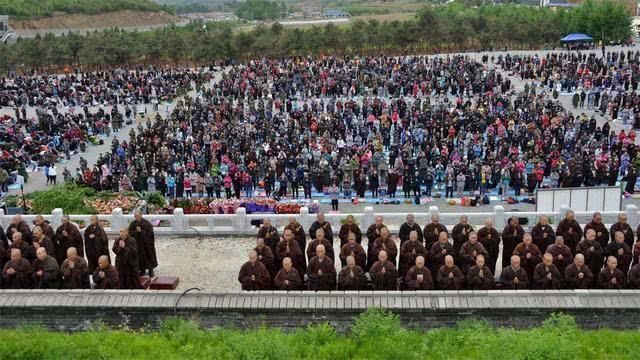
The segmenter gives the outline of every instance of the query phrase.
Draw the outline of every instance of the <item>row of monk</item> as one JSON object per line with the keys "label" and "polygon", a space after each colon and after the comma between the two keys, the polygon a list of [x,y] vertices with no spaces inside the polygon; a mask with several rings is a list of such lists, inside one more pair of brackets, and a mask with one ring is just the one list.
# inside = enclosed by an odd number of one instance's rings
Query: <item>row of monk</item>
{"label": "row of monk", "polygon": [[[430,223],[422,229],[409,214],[398,235],[399,248],[380,216],[367,230],[367,252],[362,243],[362,233],[350,215],[340,230],[339,258],[341,270],[335,268],[336,257],[333,248],[333,236],[331,226],[320,213],[309,230],[311,241],[307,245],[305,230],[292,217],[281,238],[269,219],[265,219],[258,233],[257,246],[250,252],[249,259],[241,268],[239,280],[244,290],[273,289],[288,290],[306,288],[313,290],[352,289],[429,289],[434,288],[446,290],[467,289],[491,289],[497,287],[514,289],[603,288],[640,288],[639,245],[636,241],[633,252],[627,241],[635,238],[624,213],[609,230],[603,225],[601,214],[595,213],[591,222],[584,229],[578,224],[572,211],[568,212],[555,231],[545,216],[527,233],[520,224],[517,217],[512,217],[500,235],[489,218],[477,233],[464,215],[453,229],[450,241],[448,229],[440,223],[437,215],[433,215]],[[502,268],[497,285],[494,277],[502,243]],[[302,250],[306,244],[306,255]]]}

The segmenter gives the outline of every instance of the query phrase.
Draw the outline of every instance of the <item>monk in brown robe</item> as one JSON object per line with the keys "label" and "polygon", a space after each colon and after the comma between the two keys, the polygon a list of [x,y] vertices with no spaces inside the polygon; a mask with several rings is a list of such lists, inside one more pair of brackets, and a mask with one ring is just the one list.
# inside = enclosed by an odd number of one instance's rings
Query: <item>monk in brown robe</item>
{"label": "monk in brown robe", "polygon": [[289,258],[292,263],[292,266],[297,270],[298,274],[302,274],[306,273],[306,260],[305,255],[299,246],[298,242],[294,239],[294,235],[291,229],[284,229],[283,238],[278,244],[276,251],[276,262],[282,265],[285,258]]}
{"label": "monk in brown robe", "polygon": [[625,241],[625,236],[623,232],[617,231],[615,234],[615,240],[609,243],[606,249],[606,257],[612,256],[616,258],[618,263],[618,267],[623,273],[627,273],[629,271],[632,258],[631,248],[629,246]]}
{"label": "monk in brown robe", "polygon": [[[277,274],[274,280],[274,285],[277,290],[302,290],[303,281],[297,269],[293,265],[292,259],[288,257],[284,257],[282,261],[282,267]],[[293,242],[297,244],[297,241],[293,241]],[[290,229],[287,231],[291,231]]]}
{"label": "monk in brown robe", "polygon": [[63,285],[65,289],[86,289],[90,288],[88,265],[85,259],[78,256],[77,251],[74,247],[70,247],[67,251],[67,257],[63,262],[60,269],[62,275]]}
{"label": "monk in brown robe", "polygon": [[439,216],[436,214],[431,214],[431,223],[427,224],[423,230],[423,234],[425,242],[425,247],[429,250],[438,240],[441,232],[446,232],[448,237],[448,232],[447,227],[439,223]]}
{"label": "monk in brown robe", "polygon": [[520,265],[520,257],[514,254],[511,258],[511,264],[505,268],[503,268],[500,276],[500,280],[503,289],[517,290],[522,289],[529,289],[529,277],[526,271]]}
{"label": "monk in brown robe", "polygon": [[520,262],[521,266],[527,273],[529,277],[529,284],[531,287],[534,283],[534,274],[536,266],[542,261],[542,255],[540,251],[536,245],[532,243],[532,238],[530,233],[525,233],[522,243],[518,244],[514,250],[513,255],[516,255],[520,257]]}
{"label": "monk in brown robe", "polygon": [[6,289],[31,289],[32,285],[32,280],[33,268],[30,262],[22,257],[20,249],[12,249],[10,255],[10,260],[5,265],[2,271],[2,286]]}
{"label": "monk in brown robe", "polygon": [[326,254],[325,245],[318,245],[316,249],[316,255],[309,262],[307,269],[307,276],[309,280],[309,290],[335,290],[336,286],[336,270],[333,262]]}
{"label": "monk in brown robe", "polygon": [[598,274],[602,267],[604,252],[600,245],[596,240],[596,235],[594,229],[589,229],[585,235],[585,239],[581,241],[578,245],[576,249],[576,253],[580,253],[584,255],[586,265],[587,265],[594,274]]}
{"label": "monk in brown robe", "polygon": [[373,264],[369,272],[371,277],[374,290],[397,290],[398,273],[394,264],[388,260],[386,250],[381,250],[378,254],[378,261]]}
{"label": "monk in brown robe", "polygon": [[[635,237],[633,231],[631,227],[627,222],[627,215],[623,213],[618,215],[618,222],[612,225],[610,229],[611,242],[615,242],[615,233],[619,231],[623,233],[624,237],[624,242],[631,248],[634,244]],[[602,247],[606,249],[606,245]]]}
{"label": "monk in brown robe", "polygon": [[367,257],[366,253],[364,249],[361,245],[357,243],[357,235],[351,232],[348,236],[348,241],[341,249],[339,257],[341,261],[342,267],[346,267],[348,257],[351,256],[354,258],[356,265],[362,268],[366,268],[366,263]]}
{"label": "monk in brown robe", "polygon": [[155,244],[155,237],[152,224],[147,220],[143,218],[141,211],[137,210],[134,213],[134,220],[129,226],[129,234],[135,238],[138,248],[139,267],[140,275],[144,275],[148,269],[149,271],[149,275],[152,279],[154,276],[154,270],[158,265]]}
{"label": "monk in brown robe", "polygon": [[355,222],[353,215],[347,215],[345,222],[341,227],[339,232],[340,244],[341,249],[348,241],[349,233],[353,233],[355,236],[357,244],[361,244],[362,238],[362,233],[359,227]]}
{"label": "monk in brown robe", "polygon": [[388,228],[385,227],[380,230],[380,237],[374,241],[373,245],[368,249],[368,267],[370,268],[376,260],[380,251],[385,250],[388,255],[388,259],[392,264],[396,265],[396,259],[398,252],[397,248],[396,243],[390,236]]}
{"label": "monk in brown robe", "polygon": [[640,289],[640,265],[634,265],[629,272],[628,276],[627,287],[630,289]]}
{"label": "monk in brown robe", "polygon": [[427,258],[428,252],[423,245],[419,240],[417,231],[412,231],[409,236],[409,240],[404,243],[401,247],[400,251],[399,268],[399,272],[400,278],[404,279],[408,271],[411,267],[415,266],[417,257],[422,256],[423,258]]}
{"label": "monk in brown robe", "polygon": [[309,229],[309,233],[311,240],[316,239],[317,235],[317,230],[322,229],[324,233],[324,237],[333,247],[333,242],[334,238],[333,231],[331,224],[325,220],[325,216],[323,212],[318,212],[316,216],[316,221],[313,222]]}
{"label": "monk in brown robe", "polygon": [[136,241],[132,236],[130,236],[127,228],[121,228],[119,232],[119,236],[114,243],[112,250],[116,255],[115,262],[116,269],[119,275],[120,289],[138,289],[142,288],[139,276],[140,272],[139,271],[138,248]]}
{"label": "monk in brown robe", "polygon": [[356,264],[356,259],[352,256],[348,256],[346,259],[346,266],[339,272],[338,277],[338,290],[362,290],[366,289],[367,285],[367,280],[364,271],[361,267]]}
{"label": "monk in brown robe", "polygon": [[[34,229],[35,231],[35,227],[40,227],[44,235],[53,241],[53,240],[55,236],[55,232],[54,230],[44,218],[42,215],[37,215],[34,220],[34,225],[35,225]],[[48,254],[52,256],[54,255],[52,254]]]}
{"label": "monk in brown robe", "polygon": [[22,218],[20,214],[16,214],[12,219],[11,223],[6,231],[6,236],[8,239],[12,239],[12,234],[16,232],[22,233],[24,241],[31,245],[33,240],[32,233],[29,226]]}
{"label": "monk in brown robe", "polygon": [[404,278],[404,282],[407,290],[431,290],[434,288],[433,279],[432,275],[430,271],[425,265],[425,259],[422,255],[417,256],[415,261],[415,265],[410,268],[407,272]]}
{"label": "monk in brown robe", "polygon": [[12,242],[8,249],[9,253],[12,249],[19,249],[21,252],[21,257],[30,262],[31,263],[36,259],[34,247],[25,241],[21,232],[14,232],[12,235]]}
{"label": "monk in brown robe", "polygon": [[92,215],[90,221],[90,225],[85,229],[84,236],[87,260],[88,260],[88,269],[90,273],[93,273],[98,266],[98,260],[100,256],[106,255],[110,264],[110,259],[108,239],[106,233],[100,224],[96,215]]}
{"label": "monk in brown robe", "polygon": [[242,290],[248,291],[267,290],[271,288],[271,279],[268,271],[262,262],[258,261],[258,255],[255,250],[250,250],[248,255],[250,260],[243,264],[239,272],[238,279],[241,284]]}
{"label": "monk in brown robe", "polygon": [[459,251],[459,262],[461,265],[462,271],[466,275],[470,267],[476,265],[476,257],[479,255],[488,256],[488,252],[481,243],[477,240],[478,238],[476,233],[472,231],[472,232],[468,234],[468,241],[463,244]]}
{"label": "monk in brown robe", "polygon": [[640,240],[634,244],[632,253],[633,255],[632,266],[636,266],[635,265],[640,263]]}
{"label": "monk in brown robe", "polygon": [[438,288],[442,290],[458,290],[462,289],[465,280],[464,276],[459,267],[454,264],[454,258],[450,255],[446,255],[444,261],[444,265],[440,267],[438,271],[436,276]]}
{"label": "monk in brown robe", "polygon": [[374,224],[370,225],[367,230],[366,234],[368,241],[368,249],[372,246],[376,239],[380,237],[381,230],[387,226],[383,223],[383,217],[381,216],[376,216]]}
{"label": "monk in brown robe", "polygon": [[84,257],[84,245],[82,237],[76,225],[72,224],[68,215],[64,215],[62,219],[62,224],[57,228],[55,236],[54,245],[57,252],[56,257],[59,263],[62,264],[67,257],[67,250],[72,247],[76,248],[79,257]]}
{"label": "monk in brown robe", "polygon": [[120,289],[119,276],[117,271],[115,267],[111,265],[109,257],[105,255],[103,255],[98,258],[98,264],[93,274],[93,280],[95,284],[95,289]]}
{"label": "monk in brown robe", "polygon": [[560,272],[557,267],[553,263],[553,257],[550,253],[545,253],[543,257],[543,262],[537,265],[534,272],[534,288],[539,289],[561,289],[563,282],[562,276]]}
{"label": "monk in brown robe", "polygon": [[[469,234],[474,231],[473,227],[468,224],[468,216],[464,215],[460,217],[460,222],[453,227],[451,235],[452,235],[454,252],[456,254],[460,254],[460,250],[463,244],[465,244],[469,239]],[[461,260],[458,256],[456,259],[456,264],[460,266],[462,265]]]}
{"label": "monk in brown robe", "polygon": [[263,223],[258,232],[257,237],[264,239],[265,244],[271,249],[274,254],[276,253],[277,244],[278,244],[280,240],[280,236],[277,229],[273,226],[272,226],[270,218],[264,218]]}
{"label": "monk in brown robe", "polygon": [[[408,214],[406,218],[406,222],[401,225],[398,236],[400,240],[400,248],[406,242],[410,240],[410,236],[411,232],[415,231],[417,235],[417,241],[423,244],[424,240],[422,232],[422,228],[415,222],[415,218],[413,214]],[[413,261],[411,264],[413,267]]]}
{"label": "monk in brown robe", "polygon": [[285,226],[284,230],[286,231],[288,229],[292,231],[294,238],[298,243],[300,249],[306,249],[306,234],[304,229],[301,224],[298,223],[295,216],[294,218],[293,216],[289,218],[289,223]]}
{"label": "monk in brown robe", "polygon": [[583,234],[582,229],[579,224],[575,219],[575,214],[572,210],[568,210],[564,219],[560,221],[556,230],[556,234],[563,237],[566,245],[573,250],[574,250],[582,238]]}
{"label": "monk in brown robe", "polygon": [[308,245],[306,253],[309,260],[317,255],[315,251],[318,245],[323,245],[325,249],[327,255],[333,262],[335,258],[333,247],[330,241],[325,238],[324,230],[318,229],[315,234],[316,236]]}
{"label": "monk in brown robe", "polygon": [[56,254],[53,241],[44,234],[42,229],[38,226],[33,227],[33,248],[36,250],[42,247],[48,255],[54,256]]}
{"label": "monk in brown robe", "polygon": [[565,288],[570,289],[589,289],[593,286],[594,280],[594,276],[590,269],[585,264],[584,254],[577,254],[574,259],[574,262],[565,269],[564,276],[564,280]]}
{"label": "monk in brown robe", "polygon": [[475,265],[469,268],[466,277],[467,288],[473,290],[490,290],[495,288],[495,281],[494,276],[490,269],[485,264],[485,256],[481,254],[475,258]]}
{"label": "monk in brown robe", "polygon": [[531,233],[534,244],[540,249],[541,253],[545,253],[547,248],[555,242],[555,232],[549,224],[549,220],[546,215],[542,215],[538,224],[537,224],[532,228]]}
{"label": "monk in brown robe", "polygon": [[258,261],[262,263],[269,272],[270,278],[274,278],[277,273],[277,269],[275,264],[276,260],[275,261],[275,256],[270,247],[266,245],[265,240],[259,237],[256,241],[256,246],[254,249],[256,252],[258,257]]}
{"label": "monk in brown robe", "polygon": [[607,263],[605,267],[599,272],[598,281],[599,287],[603,289],[622,289],[625,284],[625,276],[623,272],[617,268],[617,259],[611,256],[607,258]]}
{"label": "monk in brown robe", "polygon": [[33,264],[34,271],[33,274],[33,280],[34,288],[39,289],[58,289],[59,285],[58,278],[59,280],[59,266],[56,260],[53,256],[47,254],[47,252],[44,247],[39,247],[36,252],[37,257]]}
{"label": "monk in brown robe", "polygon": [[485,220],[484,226],[477,232],[478,236],[478,241],[484,246],[488,253],[488,255],[486,258],[486,263],[487,267],[491,270],[491,273],[495,273],[495,269],[499,254],[500,236],[498,232],[495,228],[492,219],[489,218]]}
{"label": "monk in brown robe", "polygon": [[436,275],[441,266],[443,266],[445,262],[445,256],[454,256],[453,247],[449,241],[447,232],[441,232],[439,237],[438,242],[434,243],[429,251],[432,274]]}
{"label": "monk in brown robe", "polygon": [[[609,232],[605,226],[602,221],[602,216],[600,212],[595,212],[592,217],[592,221],[586,224],[584,228],[584,233],[586,233],[588,229],[593,229],[596,233],[596,241],[598,241],[603,249],[605,249],[609,241]],[[576,248],[572,249],[572,253]]]}
{"label": "monk in brown robe", "polygon": [[557,267],[561,274],[564,274],[566,267],[573,263],[573,255],[571,249],[564,244],[564,239],[560,236],[556,236],[555,243],[551,245],[547,248],[546,252],[551,254],[553,257],[553,264]]}
{"label": "monk in brown robe", "polygon": [[0,241],[0,268],[3,268],[5,264],[8,260],[10,258],[10,254],[8,252],[8,245],[5,245],[4,241]]}
{"label": "monk in brown robe", "polygon": [[519,225],[519,221],[517,217],[513,216],[505,227],[502,233],[502,241],[503,245],[502,254],[502,268],[505,268],[509,266],[511,262],[510,259],[516,246],[521,243],[525,232],[523,228]]}

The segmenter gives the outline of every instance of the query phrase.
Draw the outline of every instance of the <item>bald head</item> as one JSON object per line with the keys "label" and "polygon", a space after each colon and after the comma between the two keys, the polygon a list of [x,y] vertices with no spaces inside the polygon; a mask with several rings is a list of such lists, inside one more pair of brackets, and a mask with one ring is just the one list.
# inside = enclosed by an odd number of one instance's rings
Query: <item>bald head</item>
{"label": "bald head", "polygon": [[520,257],[516,255],[512,255],[514,256],[511,256],[511,266],[516,270],[520,268]]}
{"label": "bald head", "polygon": [[77,251],[75,247],[71,247],[67,249],[67,258],[73,261],[75,261],[76,260],[78,256]]}
{"label": "bald head", "polygon": [[316,255],[317,255],[319,259],[323,259],[326,253],[326,249],[325,249],[324,245],[318,245],[316,248]]}
{"label": "bald head", "polygon": [[42,261],[43,260],[46,258],[47,254],[46,249],[43,247],[39,247],[36,251],[36,255],[38,259]]}
{"label": "bald head", "polygon": [[291,270],[292,266],[292,261],[290,257],[285,257],[282,261],[283,268],[287,271]]}
{"label": "bald head", "polygon": [[576,254],[574,258],[574,264],[579,268],[583,266],[585,262],[584,255],[582,254]]}
{"label": "bald head", "polygon": [[550,253],[546,253],[543,255],[543,259],[544,265],[548,267],[552,265],[553,263],[553,257]]}
{"label": "bald head", "polygon": [[378,256],[378,260],[381,261],[386,261],[388,259],[388,255],[386,251],[384,250],[383,250],[379,252]]}
{"label": "bald head", "polygon": [[98,260],[98,264],[100,269],[105,269],[110,265],[108,256],[104,255],[101,255]]}
{"label": "bald head", "polygon": [[346,260],[347,261],[347,265],[350,269],[351,268],[355,267],[356,263],[355,261],[355,257],[350,255],[351,256],[348,256]]}
{"label": "bald head", "polygon": [[452,268],[454,265],[454,260],[452,256],[451,255],[447,255],[445,258],[445,266],[448,268]]}
{"label": "bald head", "polygon": [[254,263],[257,261],[258,257],[257,252],[255,250],[251,250],[248,252],[249,262]]}
{"label": "bald head", "polygon": [[11,260],[14,261],[18,261],[22,258],[21,254],[21,250],[19,249],[15,249],[15,248],[11,250]]}

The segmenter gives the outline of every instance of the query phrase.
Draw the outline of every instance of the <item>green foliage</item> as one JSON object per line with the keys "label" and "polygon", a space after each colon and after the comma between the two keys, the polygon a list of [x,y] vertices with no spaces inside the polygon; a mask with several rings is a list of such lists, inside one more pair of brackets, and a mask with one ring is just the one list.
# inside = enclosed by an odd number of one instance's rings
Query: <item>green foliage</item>
{"label": "green foliage", "polygon": [[0,0],[0,14],[5,14],[20,19],[38,18],[50,16],[55,12],[75,13],[86,14],[96,14],[124,10],[147,11],[166,11],[168,8],[155,3],[149,0]]}
{"label": "green foliage", "polygon": [[285,5],[283,2],[279,3],[265,0],[247,0],[247,1],[239,3],[238,7],[234,13],[240,18],[248,20],[270,20],[284,18],[287,14],[287,10]]}
{"label": "green foliage", "polygon": [[391,12],[390,8],[386,7],[366,6],[362,5],[344,5],[337,8],[348,13],[352,16],[369,15],[387,14]]}
{"label": "green foliage", "polygon": [[359,315],[356,319],[352,332],[355,338],[361,341],[367,341],[373,338],[379,338],[398,335],[402,330],[399,316],[386,311],[382,308],[369,308],[367,311]]}
{"label": "green foliage", "polygon": [[32,201],[31,209],[33,213],[40,214],[47,214],[56,208],[62,208],[65,214],[95,214],[97,210],[92,207],[85,204],[85,200],[96,195],[95,190],[86,187],[82,187],[69,183],[66,184],[50,187],[45,190],[35,192],[27,195],[27,199]]}
{"label": "green foliage", "polygon": [[146,201],[146,203],[150,205],[154,205],[159,207],[163,207],[167,204],[166,200],[162,195],[160,192],[149,192],[151,193],[138,194],[136,195]]}

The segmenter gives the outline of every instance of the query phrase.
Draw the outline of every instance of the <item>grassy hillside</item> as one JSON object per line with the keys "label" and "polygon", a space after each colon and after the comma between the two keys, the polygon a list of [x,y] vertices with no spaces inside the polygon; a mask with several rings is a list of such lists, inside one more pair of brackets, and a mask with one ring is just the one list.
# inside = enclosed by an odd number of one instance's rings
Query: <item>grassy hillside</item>
{"label": "grassy hillside", "polygon": [[116,11],[126,10],[143,11],[169,11],[170,8],[158,4],[149,0],[0,0],[0,14],[4,14],[19,20],[47,17],[59,12],[74,14],[98,14]]}

